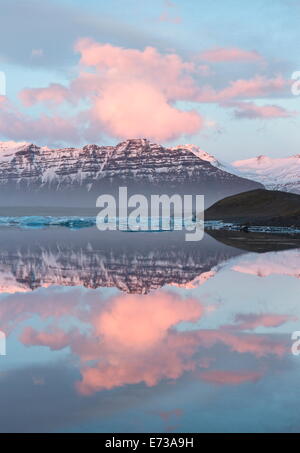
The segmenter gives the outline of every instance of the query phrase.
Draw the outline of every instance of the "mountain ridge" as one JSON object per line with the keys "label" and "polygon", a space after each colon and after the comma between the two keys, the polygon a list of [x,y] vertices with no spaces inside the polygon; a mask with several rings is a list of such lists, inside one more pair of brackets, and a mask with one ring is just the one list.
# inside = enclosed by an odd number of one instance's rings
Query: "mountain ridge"
{"label": "mountain ridge", "polygon": [[135,186],[147,185],[152,194],[159,188],[161,193],[176,192],[204,194],[211,203],[223,196],[263,187],[261,184],[232,174],[211,164],[207,159],[202,159],[189,149],[183,147],[173,148],[167,148],[144,139],[131,139],[114,146],[87,145],[81,148],[66,148],[52,149],[31,144],[23,144],[19,146],[11,144],[6,149],[4,143],[0,144],[0,204],[6,203],[15,204],[25,197],[25,201],[37,203],[41,195],[45,203],[51,202],[55,203],[62,202],[68,205],[73,199],[83,197],[83,202],[95,206],[96,196],[108,190],[108,186],[119,186],[123,184]]}

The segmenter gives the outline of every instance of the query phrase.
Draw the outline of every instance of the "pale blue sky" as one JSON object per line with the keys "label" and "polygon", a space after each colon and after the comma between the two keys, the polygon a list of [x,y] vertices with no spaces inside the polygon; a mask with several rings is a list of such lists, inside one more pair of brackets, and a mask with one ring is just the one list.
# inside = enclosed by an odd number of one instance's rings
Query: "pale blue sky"
{"label": "pale blue sky", "polygon": [[[137,0],[63,0],[59,2],[47,0],[42,2],[35,0],[2,0],[0,23],[0,69],[6,73],[7,83],[7,97],[19,111],[32,119],[49,110],[40,105],[29,108],[21,104],[18,95],[23,88],[34,88],[45,87],[52,83],[66,85],[76,77],[79,57],[74,51],[74,44],[78,38],[89,37],[100,43],[108,43],[114,46],[142,50],[148,46],[154,47],[162,54],[174,52],[185,61],[190,61],[202,52],[217,48],[238,48],[249,52],[256,51],[264,58],[265,64],[261,66],[249,62],[231,61],[211,65],[211,75],[204,81],[218,90],[225,88],[233,81],[251,79],[258,75],[271,79],[279,75],[288,81],[294,71],[300,70],[299,30],[300,0],[256,0],[247,3],[234,0],[221,1],[177,0],[168,1],[156,0],[149,2]],[[194,143],[220,159],[231,160],[265,154],[276,157],[300,153],[299,115],[283,118],[236,119],[233,108],[225,108],[217,103],[175,101],[174,105],[183,110],[195,109],[207,122],[214,123],[214,127],[206,127],[193,134],[184,134],[172,140],[162,140],[164,144]],[[262,97],[242,100],[252,102],[259,106],[276,105],[290,112],[300,112],[300,97],[293,97],[288,87],[283,92]],[[31,141],[51,145],[68,145],[68,141],[37,137],[33,136]],[[102,143],[116,143],[121,139],[105,130],[98,139]],[[16,137],[0,125],[0,139],[22,139],[20,134]],[[72,114],[75,106],[69,105],[63,109],[63,115]]]}

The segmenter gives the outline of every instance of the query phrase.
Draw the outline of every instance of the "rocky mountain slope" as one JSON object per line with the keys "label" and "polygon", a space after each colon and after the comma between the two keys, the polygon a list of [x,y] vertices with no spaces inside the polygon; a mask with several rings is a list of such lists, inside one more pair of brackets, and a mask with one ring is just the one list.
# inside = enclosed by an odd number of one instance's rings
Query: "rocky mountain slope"
{"label": "rocky mountain slope", "polygon": [[145,139],[126,140],[116,146],[107,146],[89,145],[79,148],[51,149],[30,144],[0,144],[0,205],[32,203],[64,203],[68,206],[73,200],[80,201],[95,206],[96,197],[111,185],[145,185],[149,187],[152,194],[156,187],[156,193],[166,193],[166,188],[173,193],[178,192],[204,194],[212,202],[224,196],[263,187],[258,183],[229,173],[213,165],[206,159],[199,157],[190,149],[179,147],[171,149],[151,143]]}

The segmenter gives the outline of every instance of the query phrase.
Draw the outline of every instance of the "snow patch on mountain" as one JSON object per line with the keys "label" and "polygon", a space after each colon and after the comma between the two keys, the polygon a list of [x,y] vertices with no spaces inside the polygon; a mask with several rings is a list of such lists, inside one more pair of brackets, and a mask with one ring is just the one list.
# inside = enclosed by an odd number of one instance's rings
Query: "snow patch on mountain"
{"label": "snow patch on mountain", "polygon": [[213,164],[218,163],[217,159],[215,157],[204,151],[199,147],[195,145],[191,144],[188,144],[184,145],[179,145],[170,149],[174,150],[178,150],[183,149],[190,151],[199,158],[203,160],[207,161]]}
{"label": "snow patch on mountain", "polygon": [[231,172],[239,176],[252,179],[264,184],[267,189],[276,190],[280,190],[290,192],[300,193],[300,154],[298,155],[282,158],[273,158],[262,155],[257,157],[244,160],[240,160],[236,161],[231,164]]}
{"label": "snow patch on mountain", "polygon": [[174,150],[185,149],[190,151],[201,159],[209,162],[217,168],[240,177],[256,181],[262,184],[269,190],[277,190],[289,192],[300,193],[300,154],[282,158],[272,158],[267,156],[261,155],[257,157],[242,160],[238,160],[231,163],[219,160],[214,156],[204,151],[198,146],[191,144],[177,146],[173,148]]}
{"label": "snow patch on mountain", "polygon": [[208,162],[215,167],[229,173],[231,173],[241,177],[243,177],[242,175],[238,174],[232,166],[224,161],[221,160],[201,149],[199,146],[191,144],[187,144],[185,145],[181,145],[171,148],[171,149],[175,150],[182,149],[187,150],[191,152],[196,156],[201,159]]}
{"label": "snow patch on mountain", "polygon": [[46,146],[40,147],[38,147],[32,143],[26,142],[4,141],[6,142],[0,142],[0,162],[9,162],[15,157],[15,153],[18,152],[25,150],[30,147],[44,151],[50,151],[50,148]]}
{"label": "snow patch on mountain", "polygon": [[[300,253],[298,249],[278,252],[270,252],[262,255],[254,254],[249,254],[238,259],[232,260],[236,262],[231,266],[231,270],[241,273],[253,275],[260,277],[267,277],[273,275],[284,275],[294,277],[300,279]],[[226,263],[227,267],[231,264]]]}
{"label": "snow patch on mountain", "polygon": [[10,161],[14,156],[15,152],[17,152],[21,150],[25,147],[29,145],[29,143],[25,142],[6,141],[8,142],[0,142],[0,161],[4,162],[5,161]]}

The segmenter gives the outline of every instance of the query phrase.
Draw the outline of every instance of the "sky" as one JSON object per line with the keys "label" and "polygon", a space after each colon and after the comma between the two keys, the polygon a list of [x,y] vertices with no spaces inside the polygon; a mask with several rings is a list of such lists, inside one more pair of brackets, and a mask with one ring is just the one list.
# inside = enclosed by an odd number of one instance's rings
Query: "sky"
{"label": "sky", "polygon": [[142,137],[167,146],[192,143],[221,159],[230,161],[262,155],[281,157],[300,154],[300,95],[299,77],[293,80],[291,75],[300,70],[299,30],[300,0],[255,0],[246,3],[234,0],[153,0],[149,2],[137,0],[43,0],[0,0],[0,71],[5,74],[6,92],[0,79],[0,140],[27,141],[52,147],[81,146],[87,143],[112,144],[131,138]]}

